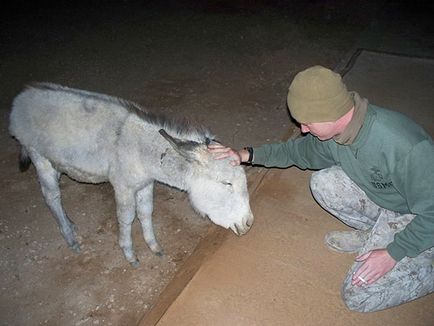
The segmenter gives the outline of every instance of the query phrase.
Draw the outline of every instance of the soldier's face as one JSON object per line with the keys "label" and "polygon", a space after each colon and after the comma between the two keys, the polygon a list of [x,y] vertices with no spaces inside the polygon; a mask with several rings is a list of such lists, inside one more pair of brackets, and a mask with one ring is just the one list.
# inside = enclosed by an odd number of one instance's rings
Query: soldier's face
{"label": "soldier's face", "polygon": [[320,122],[300,123],[301,127],[301,131],[304,133],[310,133],[314,136],[321,140],[328,140],[342,133],[351,120],[354,112],[354,108],[353,108],[336,121],[326,122]]}
{"label": "soldier's face", "polygon": [[332,138],[340,132],[339,128],[337,128],[336,123],[337,122],[321,122],[317,123],[301,123],[301,129],[302,133],[310,133],[314,136],[321,140],[328,140]]}

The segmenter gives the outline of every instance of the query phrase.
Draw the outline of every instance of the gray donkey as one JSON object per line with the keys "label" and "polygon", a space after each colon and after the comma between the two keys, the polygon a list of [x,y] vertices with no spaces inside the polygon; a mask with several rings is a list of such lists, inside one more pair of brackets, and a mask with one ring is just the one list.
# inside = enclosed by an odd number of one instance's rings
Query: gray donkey
{"label": "gray donkey", "polygon": [[232,229],[238,236],[246,233],[254,222],[250,208],[245,173],[241,166],[233,167],[225,160],[215,160],[206,148],[213,136],[205,129],[192,127],[185,123],[179,123],[147,112],[136,104],[119,98],[65,87],[49,83],[36,83],[29,86],[14,99],[10,120],[9,132],[21,143],[20,170],[25,171],[32,161],[36,169],[44,199],[57,221],[63,237],[72,249],[79,252],[79,246],[75,234],[75,227],[62,208],[59,179],[63,173],[80,182],[93,183],[110,182],[114,189],[119,227],[119,243],[127,260],[135,266],[139,263],[132,247],[131,226],[136,214],[140,221],[146,243],[155,254],[162,255],[162,250],[154,235],[152,221],[154,180],[188,192],[192,205],[201,215],[209,217],[215,224]]}

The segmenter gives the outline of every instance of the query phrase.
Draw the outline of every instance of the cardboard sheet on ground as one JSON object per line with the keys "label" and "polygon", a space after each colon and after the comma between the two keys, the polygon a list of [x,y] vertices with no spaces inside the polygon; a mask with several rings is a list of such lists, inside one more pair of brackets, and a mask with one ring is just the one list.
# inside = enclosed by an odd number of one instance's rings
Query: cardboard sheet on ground
{"label": "cardboard sheet on ground", "polygon": [[423,126],[434,137],[434,59],[418,58],[382,53],[362,50],[358,50],[343,71],[345,81],[349,90],[357,90],[361,96],[368,98],[371,103],[384,107],[392,109],[405,114],[413,119]]}
{"label": "cardboard sheet on ground", "polygon": [[[248,235],[240,238],[230,235],[217,251],[206,260],[186,287],[161,318],[158,325],[358,325],[431,325],[434,320],[434,296],[430,295],[407,304],[384,311],[367,314],[351,312],[344,306],[340,296],[341,284],[356,255],[334,253],[328,250],[323,243],[323,236],[331,230],[343,230],[348,228],[319,207],[311,196],[309,188],[310,172],[292,168],[287,170],[275,169],[269,170],[258,189],[252,197],[252,208],[256,217],[255,225]],[[411,116],[434,135],[434,125],[432,107],[434,100],[434,61],[426,59],[418,59],[359,50],[343,71],[349,89],[355,90],[375,104],[395,109]]]}

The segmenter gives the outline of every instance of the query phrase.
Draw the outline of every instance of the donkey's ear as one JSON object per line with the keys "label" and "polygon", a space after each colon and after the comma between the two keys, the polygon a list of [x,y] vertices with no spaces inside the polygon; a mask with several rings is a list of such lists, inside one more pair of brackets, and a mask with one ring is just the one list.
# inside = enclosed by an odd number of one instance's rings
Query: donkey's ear
{"label": "donkey's ear", "polygon": [[188,140],[188,141],[183,140],[170,136],[164,129],[160,129],[159,132],[169,143],[175,150],[177,152],[186,159],[190,162],[194,161],[198,161],[197,160],[194,153],[195,149],[197,149],[200,144],[197,142],[192,141]]}
{"label": "donkey's ear", "polygon": [[206,143],[207,147],[209,145],[213,145],[218,144],[216,145],[221,145],[221,142],[215,139],[206,138]]}

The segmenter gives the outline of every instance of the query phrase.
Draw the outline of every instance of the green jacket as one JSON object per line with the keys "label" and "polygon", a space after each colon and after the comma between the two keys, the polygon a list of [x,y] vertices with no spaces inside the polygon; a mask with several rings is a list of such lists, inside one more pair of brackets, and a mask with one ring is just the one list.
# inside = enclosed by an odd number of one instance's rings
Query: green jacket
{"label": "green jacket", "polygon": [[404,214],[410,213],[416,215],[406,228],[395,235],[394,241],[386,247],[389,253],[397,262],[406,256],[415,257],[424,251],[434,246],[434,144],[432,138],[418,125],[404,115],[369,104],[362,128],[353,143],[349,145],[342,145],[332,140],[322,141],[310,134],[285,143],[267,144],[254,149],[254,164],[263,165],[269,167],[287,167],[295,165],[302,169],[322,169],[337,165],[363,190],[371,200],[381,207]]}

